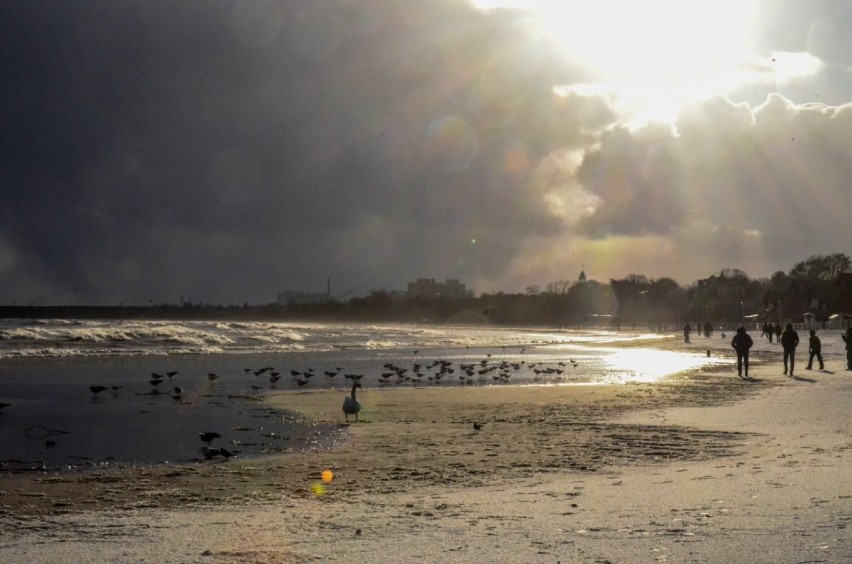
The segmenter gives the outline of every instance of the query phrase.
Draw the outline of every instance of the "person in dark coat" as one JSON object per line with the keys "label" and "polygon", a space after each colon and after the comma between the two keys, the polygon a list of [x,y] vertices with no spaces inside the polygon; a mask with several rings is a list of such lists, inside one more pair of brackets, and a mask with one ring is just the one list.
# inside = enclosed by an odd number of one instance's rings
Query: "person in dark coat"
{"label": "person in dark coat", "polygon": [[846,347],[847,370],[852,370],[852,323],[847,328],[845,335],[841,335],[843,340],[846,344],[845,349]]}
{"label": "person in dark coat", "polygon": [[690,335],[691,327],[689,323],[685,323],[683,330],[684,340],[685,343],[690,343]]}
{"label": "person in dark coat", "polygon": [[818,359],[820,371],[824,369],[824,364],[821,352],[821,340],[816,334],[816,330],[810,329],[809,346],[809,360],[806,369],[811,370],[812,368],[814,357]]}
{"label": "person in dark coat", "polygon": [[793,328],[792,324],[788,323],[783,333],[781,334],[780,339],[783,348],[784,370],[784,375],[788,374],[788,359],[789,361],[789,375],[793,376],[795,360],[795,350],[799,342],[799,338],[798,334]]}
{"label": "person in dark coat", "polygon": [[780,322],[776,324],[775,325],[775,331],[776,341],[780,343],[781,336],[782,334],[782,330]]}
{"label": "person in dark coat", "polygon": [[745,377],[748,378],[749,358],[749,351],[753,344],[753,341],[746,331],[744,327],[739,327],[731,342],[731,346],[735,349],[737,356],[737,362],[738,376],[743,377],[743,367],[745,372]]}

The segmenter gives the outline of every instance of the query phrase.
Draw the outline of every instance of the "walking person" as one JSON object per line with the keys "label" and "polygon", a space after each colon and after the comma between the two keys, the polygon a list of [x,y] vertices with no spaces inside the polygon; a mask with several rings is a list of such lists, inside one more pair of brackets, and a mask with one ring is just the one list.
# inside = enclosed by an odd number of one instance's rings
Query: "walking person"
{"label": "walking person", "polygon": [[824,364],[821,352],[821,340],[816,334],[816,330],[812,329],[810,330],[809,345],[809,360],[806,369],[811,371],[814,358],[815,356],[818,360],[820,370],[824,370]]}
{"label": "walking person", "polygon": [[[799,338],[798,334],[793,328],[792,324],[788,323],[779,340],[782,345],[783,349],[784,375],[788,374],[788,358],[789,360],[789,375],[793,376],[795,360],[795,350],[799,342]],[[778,326],[780,329],[780,324]]]}
{"label": "walking person", "polygon": [[781,338],[782,332],[780,321],[779,323],[775,324],[775,330],[776,342],[781,342]]}
{"label": "walking person", "polygon": [[843,340],[846,344],[846,348],[847,370],[852,370],[852,324],[847,326],[846,335],[841,335]]}
{"label": "walking person", "polygon": [[749,359],[749,351],[753,344],[753,341],[746,331],[744,327],[739,327],[731,342],[731,346],[735,349],[737,356],[737,362],[738,376],[742,378],[744,368],[745,376],[748,379]]}
{"label": "walking person", "polygon": [[686,343],[690,343],[690,335],[691,327],[689,323],[686,323],[683,329],[684,341]]}

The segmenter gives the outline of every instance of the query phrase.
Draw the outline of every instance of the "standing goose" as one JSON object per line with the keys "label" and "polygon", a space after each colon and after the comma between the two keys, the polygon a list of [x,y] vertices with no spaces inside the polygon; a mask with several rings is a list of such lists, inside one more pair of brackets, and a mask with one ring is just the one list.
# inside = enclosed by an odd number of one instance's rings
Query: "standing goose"
{"label": "standing goose", "polygon": [[354,414],[357,422],[358,420],[358,414],[361,409],[361,405],[356,398],[356,388],[361,388],[362,386],[357,382],[353,382],[351,396],[344,399],[342,408],[346,418],[347,423],[349,414]]}

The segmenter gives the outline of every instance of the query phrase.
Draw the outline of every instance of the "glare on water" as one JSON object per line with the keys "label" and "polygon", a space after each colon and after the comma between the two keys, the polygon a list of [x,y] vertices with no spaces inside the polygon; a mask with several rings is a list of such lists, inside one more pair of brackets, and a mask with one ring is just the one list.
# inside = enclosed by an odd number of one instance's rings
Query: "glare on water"
{"label": "glare on water", "polygon": [[603,361],[616,380],[638,382],[652,382],[657,381],[667,376],[688,370],[694,369],[707,364],[707,359],[700,355],[649,349],[623,349],[619,350],[612,350],[610,354],[604,356]]}

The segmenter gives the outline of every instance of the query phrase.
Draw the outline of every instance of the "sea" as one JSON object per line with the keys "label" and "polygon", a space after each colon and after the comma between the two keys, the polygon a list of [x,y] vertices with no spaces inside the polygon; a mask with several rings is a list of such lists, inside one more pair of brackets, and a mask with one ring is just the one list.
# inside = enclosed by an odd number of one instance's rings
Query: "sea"
{"label": "sea", "polygon": [[[296,413],[271,408],[263,398],[280,391],[306,392],[324,388],[341,390],[341,399],[357,381],[363,388],[623,384],[658,381],[688,370],[728,361],[699,354],[658,350],[652,345],[673,335],[594,329],[544,329],[419,325],[222,321],[44,320],[0,320],[0,403],[8,404],[0,410],[0,472],[47,471],[100,471],[113,467],[216,462],[232,456],[257,457],[328,446],[347,438],[343,412],[339,424],[317,424]],[[206,443],[201,433],[215,433],[220,436]]]}

